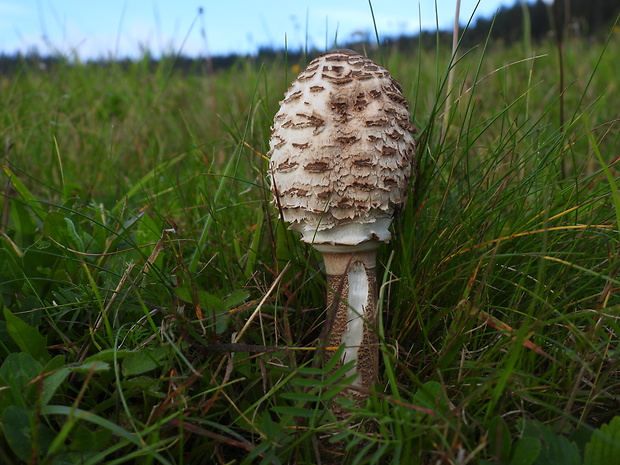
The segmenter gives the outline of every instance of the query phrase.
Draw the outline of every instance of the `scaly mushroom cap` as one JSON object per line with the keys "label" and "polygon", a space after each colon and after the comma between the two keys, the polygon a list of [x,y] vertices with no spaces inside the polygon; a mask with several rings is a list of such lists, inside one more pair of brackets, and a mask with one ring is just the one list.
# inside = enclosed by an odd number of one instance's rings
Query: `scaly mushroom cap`
{"label": "scaly mushroom cap", "polygon": [[354,245],[370,240],[388,241],[391,237],[388,229],[396,207],[405,201],[414,156],[415,144],[411,134],[415,129],[411,123],[406,99],[402,96],[402,88],[385,69],[364,56],[349,50],[337,50],[314,59],[289,88],[274,119],[270,144],[270,166],[271,188],[285,221],[291,223],[291,228],[300,231],[304,241],[319,244]]}

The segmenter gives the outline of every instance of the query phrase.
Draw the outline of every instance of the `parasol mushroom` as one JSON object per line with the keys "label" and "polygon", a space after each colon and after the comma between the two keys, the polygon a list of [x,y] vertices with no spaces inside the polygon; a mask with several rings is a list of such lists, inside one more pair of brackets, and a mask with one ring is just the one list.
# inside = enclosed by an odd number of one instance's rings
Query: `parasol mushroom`
{"label": "parasol mushroom", "polygon": [[[314,59],[299,75],[288,90],[274,119],[270,144],[270,165],[271,189],[282,216],[292,229],[300,232],[302,241],[312,244],[323,256],[328,286],[327,299],[330,351],[345,345],[342,362],[355,361],[350,374],[359,374],[353,384],[356,388],[352,394],[357,401],[363,400],[378,376],[376,252],[380,244],[391,239],[389,228],[396,210],[405,200],[414,161],[415,142],[412,135],[415,130],[411,122],[406,99],[402,96],[402,88],[385,69],[364,56],[350,50],[336,50]],[[329,318],[331,308],[335,308],[335,316]]]}

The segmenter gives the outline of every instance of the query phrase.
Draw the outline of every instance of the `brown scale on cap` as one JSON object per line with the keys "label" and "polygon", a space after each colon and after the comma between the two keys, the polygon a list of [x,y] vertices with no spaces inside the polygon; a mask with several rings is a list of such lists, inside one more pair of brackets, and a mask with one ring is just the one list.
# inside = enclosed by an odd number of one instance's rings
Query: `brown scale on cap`
{"label": "brown scale on cap", "polygon": [[[349,50],[337,50],[314,59],[299,75],[288,90],[275,117],[270,148],[272,188],[285,219],[294,229],[305,228],[327,229],[337,225],[354,222],[373,223],[379,218],[391,218],[396,207],[405,201],[414,156],[415,144],[411,134],[414,130],[409,117],[407,100],[402,96],[402,88],[389,74],[387,70],[361,55]],[[325,186],[329,188],[331,195],[325,195]]]}

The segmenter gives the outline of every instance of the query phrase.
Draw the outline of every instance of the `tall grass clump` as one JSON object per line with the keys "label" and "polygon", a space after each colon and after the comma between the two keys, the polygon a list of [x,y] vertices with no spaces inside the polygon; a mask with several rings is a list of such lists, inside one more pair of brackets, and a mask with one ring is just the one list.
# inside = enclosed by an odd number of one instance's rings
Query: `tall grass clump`
{"label": "tall grass clump", "polygon": [[[321,366],[314,353],[325,309],[319,256],[285,229],[270,201],[266,175],[269,129],[280,99],[300,64],[278,58],[265,64],[243,59],[227,71],[178,71],[170,58],[154,64],[147,58],[128,64],[61,64],[45,71],[24,63],[19,74],[0,78],[3,189],[0,231],[0,462],[4,463],[143,463],[186,464],[213,463],[592,464],[620,455],[618,314],[620,213],[617,110],[609,100],[617,93],[616,66],[620,59],[616,44],[573,39],[564,42],[564,127],[558,125],[559,90],[552,42],[509,46],[484,44],[455,53],[439,41],[436,50],[383,50],[383,62],[405,89],[419,133],[418,165],[408,204],[395,221],[395,251],[380,251],[381,381],[363,408],[336,399],[349,367]],[[337,423],[328,406],[341,401],[352,412],[348,424]],[[329,441],[343,443],[345,456],[327,456]]]}

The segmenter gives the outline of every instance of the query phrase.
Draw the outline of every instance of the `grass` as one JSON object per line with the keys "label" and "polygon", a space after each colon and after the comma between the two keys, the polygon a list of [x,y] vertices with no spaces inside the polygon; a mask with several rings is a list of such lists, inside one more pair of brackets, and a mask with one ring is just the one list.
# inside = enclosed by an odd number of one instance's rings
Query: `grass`
{"label": "grass", "polygon": [[20,74],[1,78],[1,136],[6,141],[0,238],[0,386],[0,458],[3,463],[186,463],[316,463],[327,437],[347,443],[345,463],[462,464],[468,463],[539,464],[595,463],[605,452],[620,457],[618,319],[620,200],[618,196],[618,114],[612,100],[617,91],[618,44],[575,39],[564,43],[566,125],[559,127],[559,92],[554,44],[483,45],[460,53],[454,67],[451,102],[444,116],[451,49],[440,43],[436,50],[398,51],[383,48],[384,64],[405,89],[419,133],[417,177],[407,206],[394,224],[395,240],[381,249],[382,379],[365,407],[350,406],[357,429],[336,422],[329,409],[347,367],[337,371],[313,364],[315,341],[321,331],[325,284],[318,255],[282,226],[271,202],[265,175],[270,125],[284,91],[302,63],[243,61],[227,72],[180,74],[165,59],[152,71],[146,58],[128,67],[70,63],[45,71],[24,65]]}

